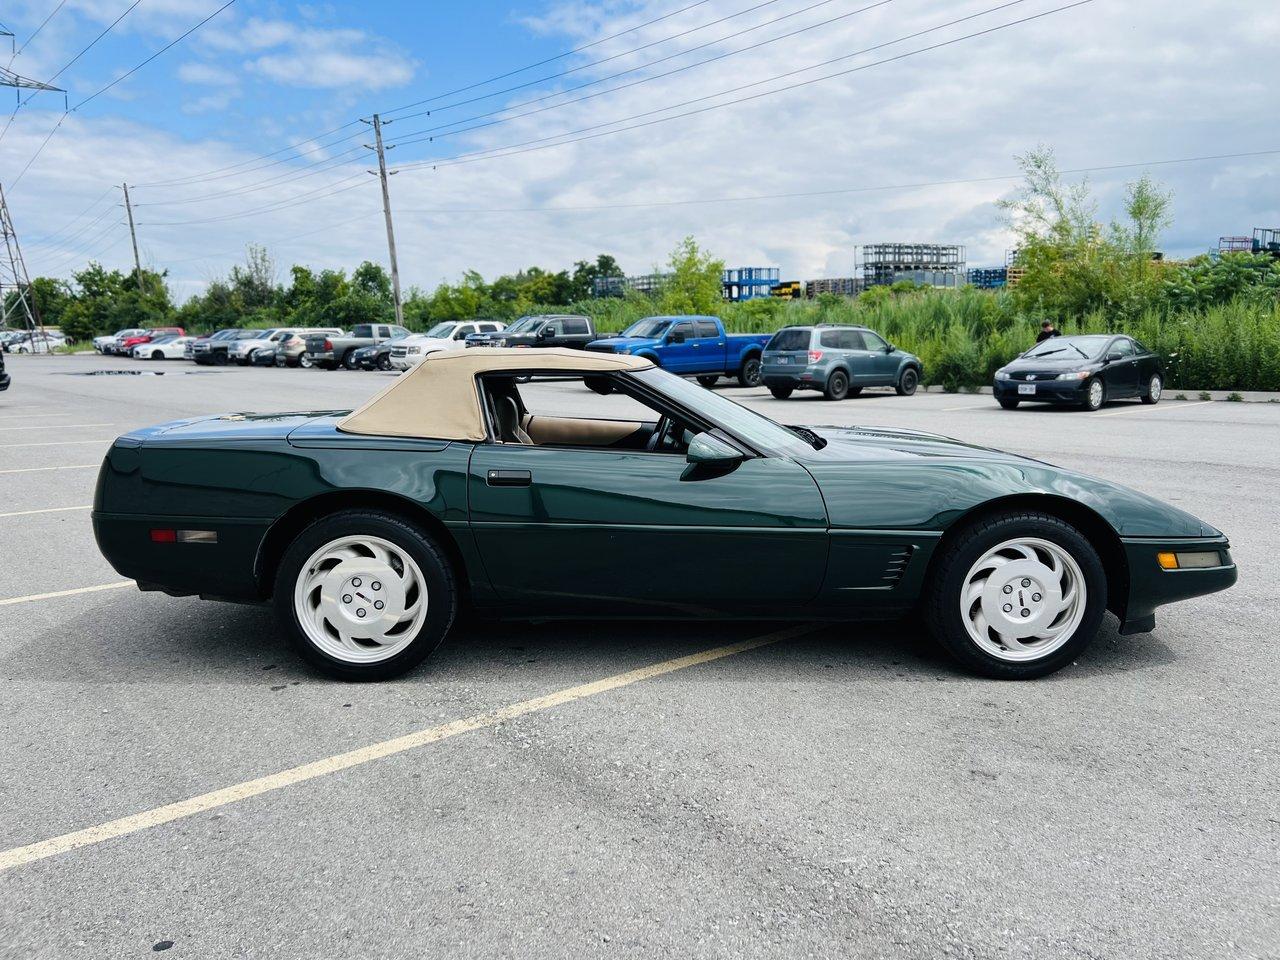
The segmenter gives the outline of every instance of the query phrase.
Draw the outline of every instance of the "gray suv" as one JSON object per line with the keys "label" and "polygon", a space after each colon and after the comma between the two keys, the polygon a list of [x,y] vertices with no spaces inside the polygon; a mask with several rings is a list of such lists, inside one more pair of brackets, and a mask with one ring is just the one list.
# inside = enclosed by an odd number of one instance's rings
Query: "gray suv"
{"label": "gray suv", "polygon": [[921,380],[922,364],[917,356],[898,349],[875,332],[864,327],[836,325],[786,327],[778,331],[764,349],[762,360],[762,381],[776,399],[787,399],[795,389],[821,390],[827,399],[838,400],[857,395],[867,386],[893,386],[899,395],[913,395]]}

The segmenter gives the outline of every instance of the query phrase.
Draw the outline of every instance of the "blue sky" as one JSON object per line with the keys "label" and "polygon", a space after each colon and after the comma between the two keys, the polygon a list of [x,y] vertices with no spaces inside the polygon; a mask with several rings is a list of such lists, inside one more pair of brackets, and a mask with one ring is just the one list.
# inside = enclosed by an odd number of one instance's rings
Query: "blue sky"
{"label": "blue sky", "polygon": [[[589,49],[458,97],[434,100],[432,117],[402,118],[387,128],[389,142],[410,140],[413,131],[470,118],[473,130],[437,130],[435,143],[402,143],[391,151],[393,200],[406,283],[429,286],[474,267],[489,275],[535,264],[557,269],[611,251],[630,272],[649,271],[687,233],[733,264],[779,265],[787,278],[851,275],[859,244],[887,241],[957,242],[967,245],[971,265],[999,263],[1013,239],[994,204],[1012,189],[1013,157],[1042,143],[1054,147],[1064,167],[1090,167],[1280,149],[1280,103],[1265,65],[1280,45],[1278,5],[1101,0],[1060,11],[1070,0],[958,0],[567,0],[445,2],[239,0],[197,33],[65,119],[61,95],[45,93],[25,104],[0,142],[0,172],[33,272],[67,276],[90,258],[127,269],[131,255],[114,184],[133,184],[142,256],[184,297],[239,261],[248,243],[265,243],[282,269],[294,262],[343,267],[387,257],[378,193],[356,118],[443,93],[590,43]],[[1280,224],[1279,159],[1274,155],[1091,173],[1102,218],[1117,214],[1125,183],[1147,170],[1175,193],[1175,222],[1163,245],[1172,256],[1203,250],[1220,236]],[[74,106],[219,7],[223,0],[141,0],[106,37],[58,78]],[[23,0],[6,6],[3,19],[24,47],[11,69],[44,80],[129,7],[133,0],[68,0],[33,41],[25,42],[58,0]],[[414,167],[415,160],[465,156],[468,162]],[[957,42],[896,61],[887,58],[951,39]],[[733,105],[741,86],[759,99]],[[319,143],[305,138],[350,123]],[[645,114],[642,129],[618,120]]]}

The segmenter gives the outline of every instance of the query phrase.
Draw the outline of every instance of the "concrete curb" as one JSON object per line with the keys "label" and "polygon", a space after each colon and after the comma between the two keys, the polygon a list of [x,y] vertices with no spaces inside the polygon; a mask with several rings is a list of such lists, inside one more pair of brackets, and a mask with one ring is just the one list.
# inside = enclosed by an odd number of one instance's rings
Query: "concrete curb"
{"label": "concrete curb", "polygon": [[[1227,401],[1231,395],[1243,402],[1266,403],[1280,403],[1280,392],[1258,391],[1199,390],[1166,388],[1163,399],[1167,401],[1182,398],[1189,401],[1211,400],[1216,401]],[[982,387],[974,390],[951,391],[952,395],[960,396],[967,395],[992,395],[992,387]],[[922,388],[923,392],[942,394],[949,393],[938,384]]]}

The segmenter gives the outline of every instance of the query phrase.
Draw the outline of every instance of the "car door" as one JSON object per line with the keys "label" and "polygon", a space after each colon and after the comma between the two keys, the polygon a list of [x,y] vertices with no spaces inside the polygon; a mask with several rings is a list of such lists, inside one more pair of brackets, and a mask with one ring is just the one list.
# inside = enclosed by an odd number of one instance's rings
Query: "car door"
{"label": "car door", "polygon": [[660,354],[662,367],[673,372],[683,374],[694,372],[697,368],[697,351],[695,347],[695,331],[693,321],[681,321],[674,324],[666,333],[665,342]]}
{"label": "car door", "polygon": [[699,365],[699,371],[724,373],[727,367],[727,337],[715,320],[694,320],[696,355],[695,360]]}
{"label": "car door", "polygon": [[[862,386],[870,384],[874,378],[873,358],[863,338],[863,331],[848,329],[823,330],[818,339],[825,352],[827,343],[831,344],[840,363],[848,368],[851,385]],[[836,366],[832,364],[824,364],[830,368]]]}
{"label": "car door", "polygon": [[563,335],[561,345],[569,348],[582,349],[591,338],[589,321],[582,318],[565,318],[562,322]]}
{"label": "car door", "polygon": [[1115,338],[1107,348],[1106,356],[1108,360],[1104,368],[1103,376],[1109,398],[1131,397],[1138,393],[1139,375],[1136,350],[1132,340],[1122,336]]}
{"label": "car door", "polygon": [[692,616],[703,610],[802,602],[815,596],[825,573],[828,548],[826,509],[816,483],[805,469],[788,458],[753,456],[724,471],[692,471],[683,454],[611,447],[545,446],[489,441],[474,447],[469,466],[469,517],[474,539],[493,587],[504,600],[551,607],[596,607],[621,616],[656,608]]}
{"label": "car door", "polygon": [[892,354],[888,342],[873,331],[865,330],[861,332],[867,351],[866,357],[869,369],[868,385],[891,385],[896,382],[897,376],[898,358]]}

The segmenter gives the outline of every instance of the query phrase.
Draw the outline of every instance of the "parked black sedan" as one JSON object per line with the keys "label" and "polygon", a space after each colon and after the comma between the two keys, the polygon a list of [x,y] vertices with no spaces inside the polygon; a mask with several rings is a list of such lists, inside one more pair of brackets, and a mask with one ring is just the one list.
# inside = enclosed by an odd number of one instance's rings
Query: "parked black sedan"
{"label": "parked black sedan", "polygon": [[1040,343],[995,373],[994,396],[1002,408],[1014,409],[1022,402],[1044,402],[1077,406],[1093,412],[1111,399],[1138,398],[1145,404],[1156,404],[1161,397],[1165,378],[1161,358],[1140,342],[1127,336],[1102,334],[1053,337]]}

